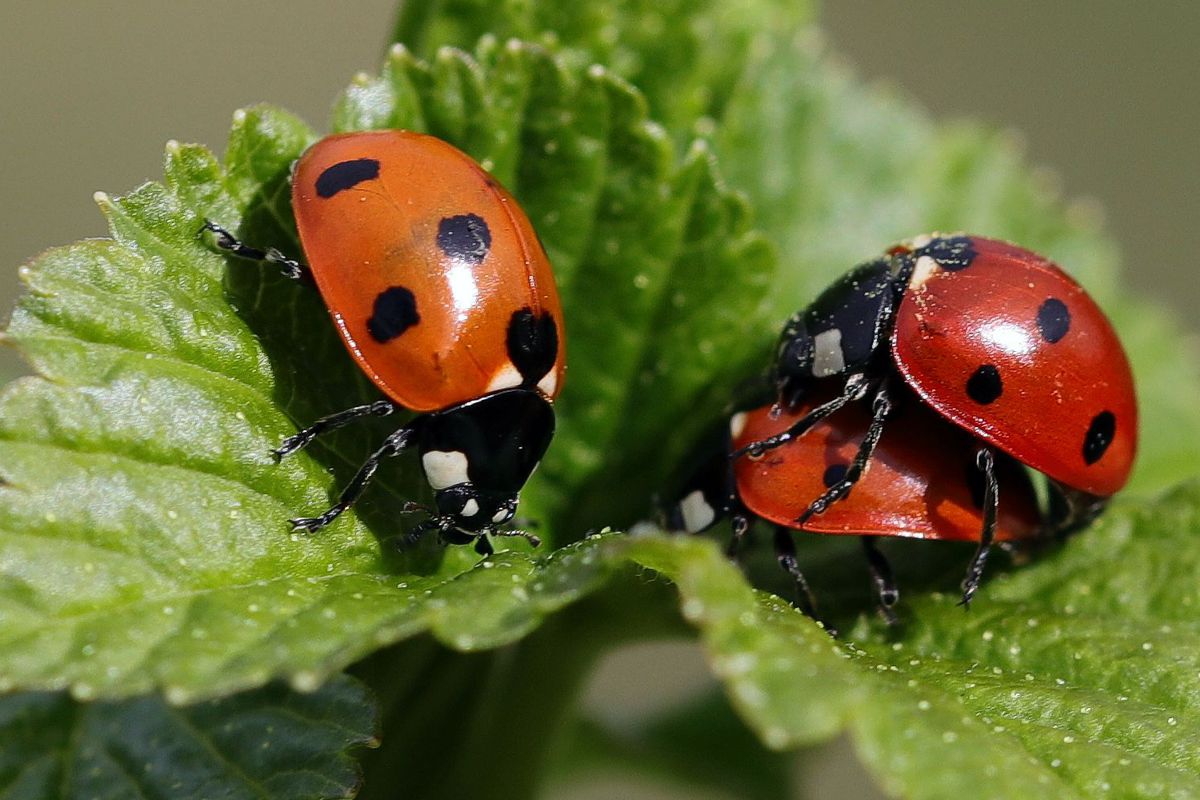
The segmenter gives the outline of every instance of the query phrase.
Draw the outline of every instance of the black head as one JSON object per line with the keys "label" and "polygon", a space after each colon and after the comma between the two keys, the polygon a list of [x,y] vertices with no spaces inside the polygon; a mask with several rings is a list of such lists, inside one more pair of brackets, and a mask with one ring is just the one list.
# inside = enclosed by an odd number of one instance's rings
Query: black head
{"label": "black head", "polygon": [[776,357],[775,371],[778,386],[783,395],[798,390],[815,380],[864,371],[885,349],[898,287],[895,258],[883,258],[857,266],[833,283],[808,306],[791,317],[782,331]]}
{"label": "black head", "polygon": [[462,483],[436,492],[436,506],[439,515],[449,518],[445,521],[462,532],[477,533],[490,532],[493,528],[509,523],[515,514],[518,502],[518,495],[483,491],[469,483]]}
{"label": "black head", "polygon": [[519,493],[548,447],[555,427],[553,410],[548,401],[536,390],[518,388],[500,391],[419,418],[414,423],[417,447],[427,480],[435,492],[440,528],[450,526],[465,532],[486,532],[511,521],[516,510]]}

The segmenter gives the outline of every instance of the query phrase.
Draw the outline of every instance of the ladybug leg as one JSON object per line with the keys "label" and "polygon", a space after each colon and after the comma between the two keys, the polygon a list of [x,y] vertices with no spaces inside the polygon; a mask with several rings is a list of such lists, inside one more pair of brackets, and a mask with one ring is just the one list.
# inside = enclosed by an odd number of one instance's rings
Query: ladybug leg
{"label": "ladybug leg", "polygon": [[1049,506],[1047,526],[1048,533],[1058,539],[1062,539],[1091,523],[1103,512],[1108,503],[1108,499],[1069,489],[1051,481],[1049,496]]}
{"label": "ladybug leg", "polygon": [[994,540],[998,510],[998,483],[995,473],[994,456],[989,448],[981,448],[976,455],[977,466],[983,472],[985,479],[985,487],[983,503],[984,520],[978,547],[969,565],[962,585],[963,593],[959,605],[967,607],[978,589],[989,553]]}
{"label": "ladybug leg", "polygon": [[494,550],[485,532],[480,534],[475,538],[474,549],[476,553],[486,558],[494,555]]}
{"label": "ladybug leg", "polygon": [[897,623],[897,617],[893,609],[899,598],[899,592],[894,580],[890,564],[884,554],[878,549],[877,536],[863,536],[861,539],[864,552],[874,585],[880,613],[889,626]]}
{"label": "ladybug leg", "polygon": [[727,558],[736,559],[750,526],[750,520],[744,511],[736,511],[731,517],[732,535],[726,549]]}
{"label": "ladybug leg", "polygon": [[776,525],[774,535],[774,547],[779,565],[792,577],[796,589],[797,605],[804,614],[814,619],[819,619],[815,612],[816,604],[808,582],[799,568],[791,529],[781,525]]}
{"label": "ladybug leg", "polygon": [[871,388],[871,382],[864,374],[858,373],[848,377],[841,395],[823,404],[816,407],[786,430],[769,438],[748,444],[732,452],[729,458],[734,459],[745,454],[755,458],[762,456],[767,451],[781,446],[805,433],[817,424],[849,403],[864,398]]}
{"label": "ladybug leg", "polygon": [[392,413],[396,407],[391,401],[381,400],[373,403],[358,406],[320,418],[310,426],[287,438],[272,452],[277,461],[307,446],[318,436],[326,432],[338,429],[355,420],[368,415],[386,416]]}
{"label": "ladybug leg", "polygon": [[[396,537],[395,547],[399,552],[403,552],[413,547],[427,534],[432,531],[441,529],[442,525],[434,519],[427,519],[415,526],[410,532]],[[406,503],[402,513],[407,513],[411,511],[428,511],[426,507],[414,508],[408,508],[408,506],[417,504]]]}
{"label": "ladybug leg", "polygon": [[536,548],[541,545],[541,539],[529,531],[518,529],[509,529],[507,530],[493,530],[489,532],[493,535],[507,537],[518,537],[526,539],[532,547]]}
{"label": "ladybug leg", "polygon": [[341,494],[337,503],[321,515],[310,518],[299,518],[288,520],[294,529],[303,529],[311,533],[319,530],[335,520],[339,515],[356,502],[368,485],[383,459],[394,456],[407,447],[413,434],[412,427],[404,427],[387,437],[383,445],[368,457],[357,473]]}
{"label": "ladybug leg", "polygon": [[238,240],[227,230],[209,220],[205,219],[204,223],[198,234],[209,232],[213,234],[213,241],[217,248],[240,258],[278,265],[286,277],[297,280],[311,280],[311,273],[308,267],[296,260],[287,257],[274,248],[263,250],[251,247]]}
{"label": "ladybug leg", "polygon": [[813,502],[797,520],[798,525],[805,523],[814,515],[822,513],[833,503],[846,497],[862,475],[881,437],[887,415],[891,412],[892,406],[885,382],[878,388],[872,403],[872,420],[866,432],[853,461],[842,478]]}

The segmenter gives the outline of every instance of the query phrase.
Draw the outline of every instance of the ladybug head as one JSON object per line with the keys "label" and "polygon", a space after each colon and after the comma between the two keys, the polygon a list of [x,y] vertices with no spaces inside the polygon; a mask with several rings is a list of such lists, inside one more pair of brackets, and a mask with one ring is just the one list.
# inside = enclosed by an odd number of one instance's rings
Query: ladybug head
{"label": "ladybug head", "polygon": [[435,500],[439,515],[450,518],[454,527],[467,532],[481,532],[509,522],[514,516],[517,507],[518,497],[514,494],[482,490],[470,483],[460,483],[438,491]]}

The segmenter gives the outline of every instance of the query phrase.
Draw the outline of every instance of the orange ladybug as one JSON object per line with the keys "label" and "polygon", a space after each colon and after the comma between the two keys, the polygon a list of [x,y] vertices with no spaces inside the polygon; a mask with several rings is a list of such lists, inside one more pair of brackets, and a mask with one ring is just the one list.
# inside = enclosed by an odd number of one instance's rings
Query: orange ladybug
{"label": "orange ladybug", "polygon": [[469,156],[439,138],[407,131],[391,130],[332,135],[317,142],[298,160],[292,178],[293,209],[307,266],[275,251],[252,248],[209,220],[204,226],[220,249],[236,256],[276,264],[291,278],[313,280],[350,355],[388,398],[327,416],[284,441],[274,453],[281,458],[305,447],[319,435],[368,415],[387,415],[400,406],[421,413],[391,435],[368,459],[334,505],[320,516],[290,520],[293,527],[316,532],[357,501],[383,459],[416,448],[437,507],[407,506],[430,514],[413,532],[413,536],[436,530],[447,543],[473,543],[481,555],[493,552],[488,535],[535,537],[524,531],[501,528],[515,515],[519,492],[546,450],[555,429],[551,403],[561,388],[565,370],[562,312],[551,266],[535,231],[515,199]]}

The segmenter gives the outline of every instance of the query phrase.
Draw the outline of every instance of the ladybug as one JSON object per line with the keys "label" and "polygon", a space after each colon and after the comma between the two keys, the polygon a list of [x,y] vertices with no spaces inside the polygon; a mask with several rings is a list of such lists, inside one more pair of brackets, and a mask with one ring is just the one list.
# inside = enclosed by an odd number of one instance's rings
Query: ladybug
{"label": "ladybug", "polygon": [[[700,531],[728,513],[735,517],[735,540],[746,529],[746,512],[776,523],[776,552],[807,597],[788,530],[862,534],[885,614],[896,596],[885,561],[873,546],[876,535],[978,541],[963,583],[962,604],[968,605],[977,590],[993,542],[1016,541],[1076,529],[1093,519],[1128,479],[1137,445],[1137,408],[1129,362],[1111,324],[1085,291],[1055,264],[1021,247],[982,237],[929,235],[906,242],[848,272],[784,325],[772,371],[774,402],[734,416],[725,455],[700,471],[680,501],[668,510],[669,527]],[[1047,476],[1050,506],[1041,514],[1026,473],[1019,464]]]}
{"label": "ladybug", "polygon": [[323,433],[370,415],[388,415],[402,407],[418,413],[371,454],[333,506],[319,516],[289,520],[293,528],[314,532],[329,524],[358,499],[384,459],[415,448],[436,501],[433,509],[409,502],[405,509],[429,514],[411,535],[437,531],[447,543],[473,543],[483,556],[493,552],[488,535],[520,536],[539,544],[529,532],[500,528],[513,520],[519,492],[549,446],[556,422],[551,404],[562,386],[565,368],[561,306],[549,260],[529,220],[512,196],[469,156],[438,138],[408,131],[388,130],[332,135],[313,144],[296,163],[292,177],[292,206],[307,266],[271,249],[250,248],[210,220],[203,226],[219,249],[239,257],[278,265],[288,277],[315,283],[348,352],[386,398],[327,416],[285,440],[274,453],[278,459],[299,451]]}

